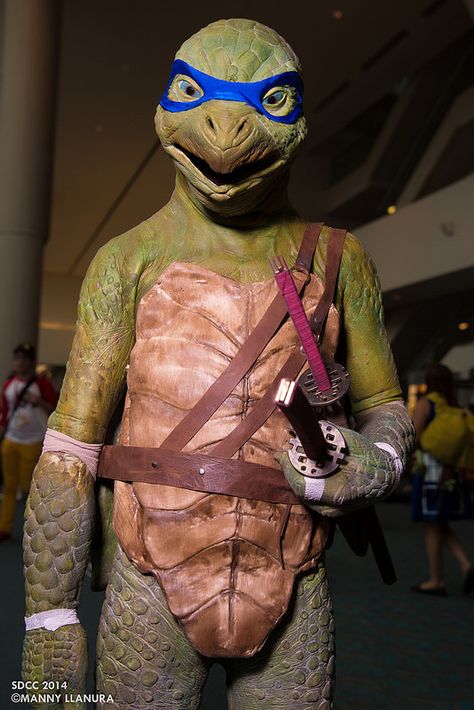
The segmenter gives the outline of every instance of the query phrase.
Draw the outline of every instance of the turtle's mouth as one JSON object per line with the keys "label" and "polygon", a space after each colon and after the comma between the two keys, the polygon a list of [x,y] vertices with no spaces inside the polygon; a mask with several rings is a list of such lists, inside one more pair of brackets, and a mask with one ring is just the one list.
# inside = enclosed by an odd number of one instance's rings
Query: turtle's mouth
{"label": "turtle's mouth", "polygon": [[[219,187],[224,186],[233,186],[264,175],[276,167],[282,162],[274,152],[266,156],[244,164],[228,172],[218,172],[211,167],[204,159],[174,142],[171,147],[176,159],[182,164],[190,162],[199,172],[203,176],[214,185]],[[179,159],[181,156],[185,157],[185,161]]]}

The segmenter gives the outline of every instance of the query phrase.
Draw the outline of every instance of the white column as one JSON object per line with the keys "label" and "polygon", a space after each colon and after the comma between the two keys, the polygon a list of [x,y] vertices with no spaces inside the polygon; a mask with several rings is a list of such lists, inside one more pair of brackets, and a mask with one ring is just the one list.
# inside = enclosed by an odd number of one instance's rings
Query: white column
{"label": "white column", "polygon": [[59,5],[57,0],[5,0],[3,24],[3,51],[0,87],[0,381],[9,371],[12,349],[19,343],[26,340],[35,343],[37,338],[43,244],[48,236],[53,148],[59,19]]}

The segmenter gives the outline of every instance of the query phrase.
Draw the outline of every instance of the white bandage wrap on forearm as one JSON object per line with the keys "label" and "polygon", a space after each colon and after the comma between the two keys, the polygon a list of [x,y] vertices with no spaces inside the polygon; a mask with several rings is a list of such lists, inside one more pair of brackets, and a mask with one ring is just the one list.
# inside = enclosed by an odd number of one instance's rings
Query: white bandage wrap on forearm
{"label": "white bandage wrap on forearm", "polygon": [[44,440],[42,452],[70,453],[74,455],[84,463],[94,478],[96,478],[99,459],[100,454],[103,444],[90,444],[79,441],[65,434],[51,429],[47,429]]}
{"label": "white bandage wrap on forearm", "polygon": [[324,478],[313,478],[305,477],[305,498],[311,501],[317,502],[321,500],[324,490]]}
{"label": "white bandage wrap on forearm", "polygon": [[374,442],[374,445],[380,449],[386,451],[391,457],[394,463],[397,477],[397,481],[399,481],[402,473],[403,473],[404,467],[402,462],[393,446],[384,442]]}
{"label": "white bandage wrap on forearm", "polygon": [[[312,502],[319,502],[322,498],[324,492],[325,478],[313,478],[305,477],[305,498]],[[403,471],[403,464],[396,451],[392,446],[384,442],[377,442],[373,444],[389,454],[394,462],[397,482],[398,482]]]}
{"label": "white bandage wrap on forearm", "polygon": [[50,631],[54,631],[63,626],[74,624],[79,624],[80,622],[74,609],[58,608],[60,609],[56,609],[38,613],[25,618],[25,626],[27,631],[43,628]]}

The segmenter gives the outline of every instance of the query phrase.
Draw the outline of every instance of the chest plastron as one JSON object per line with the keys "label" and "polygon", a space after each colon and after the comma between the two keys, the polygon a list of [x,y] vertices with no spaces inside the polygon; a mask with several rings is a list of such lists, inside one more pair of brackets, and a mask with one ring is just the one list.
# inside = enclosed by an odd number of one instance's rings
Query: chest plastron
{"label": "chest plastron", "polygon": [[[289,506],[145,483],[117,484],[114,528],[127,555],[141,570],[154,573],[165,591],[171,611],[181,623],[189,639],[201,654],[213,657],[250,656],[257,652],[288,606],[296,574],[315,565],[326,541],[329,523],[301,505]],[[170,266],[138,305],[136,341],[128,370],[128,402],[122,440],[123,445],[157,447],[229,364],[277,294],[273,279],[258,283],[242,284],[191,264],[176,263]],[[291,323],[286,320],[244,379],[183,450],[205,454],[229,434],[264,393],[298,341]],[[278,468],[273,452],[288,449],[288,426],[281,412],[276,410],[234,457]],[[328,356],[335,354],[339,325],[337,311],[331,309],[322,350]],[[318,278],[312,275],[302,300],[310,315],[324,290]]]}

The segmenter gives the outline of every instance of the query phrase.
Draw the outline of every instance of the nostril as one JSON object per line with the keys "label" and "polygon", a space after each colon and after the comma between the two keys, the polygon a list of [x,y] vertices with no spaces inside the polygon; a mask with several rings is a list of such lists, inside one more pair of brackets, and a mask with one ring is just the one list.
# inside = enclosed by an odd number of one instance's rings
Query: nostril
{"label": "nostril", "polygon": [[238,136],[247,124],[247,120],[245,117],[241,122],[237,129],[236,133],[236,137]]}
{"label": "nostril", "polygon": [[211,117],[208,116],[207,119],[207,123],[211,130],[215,130],[214,124],[211,118]]}

